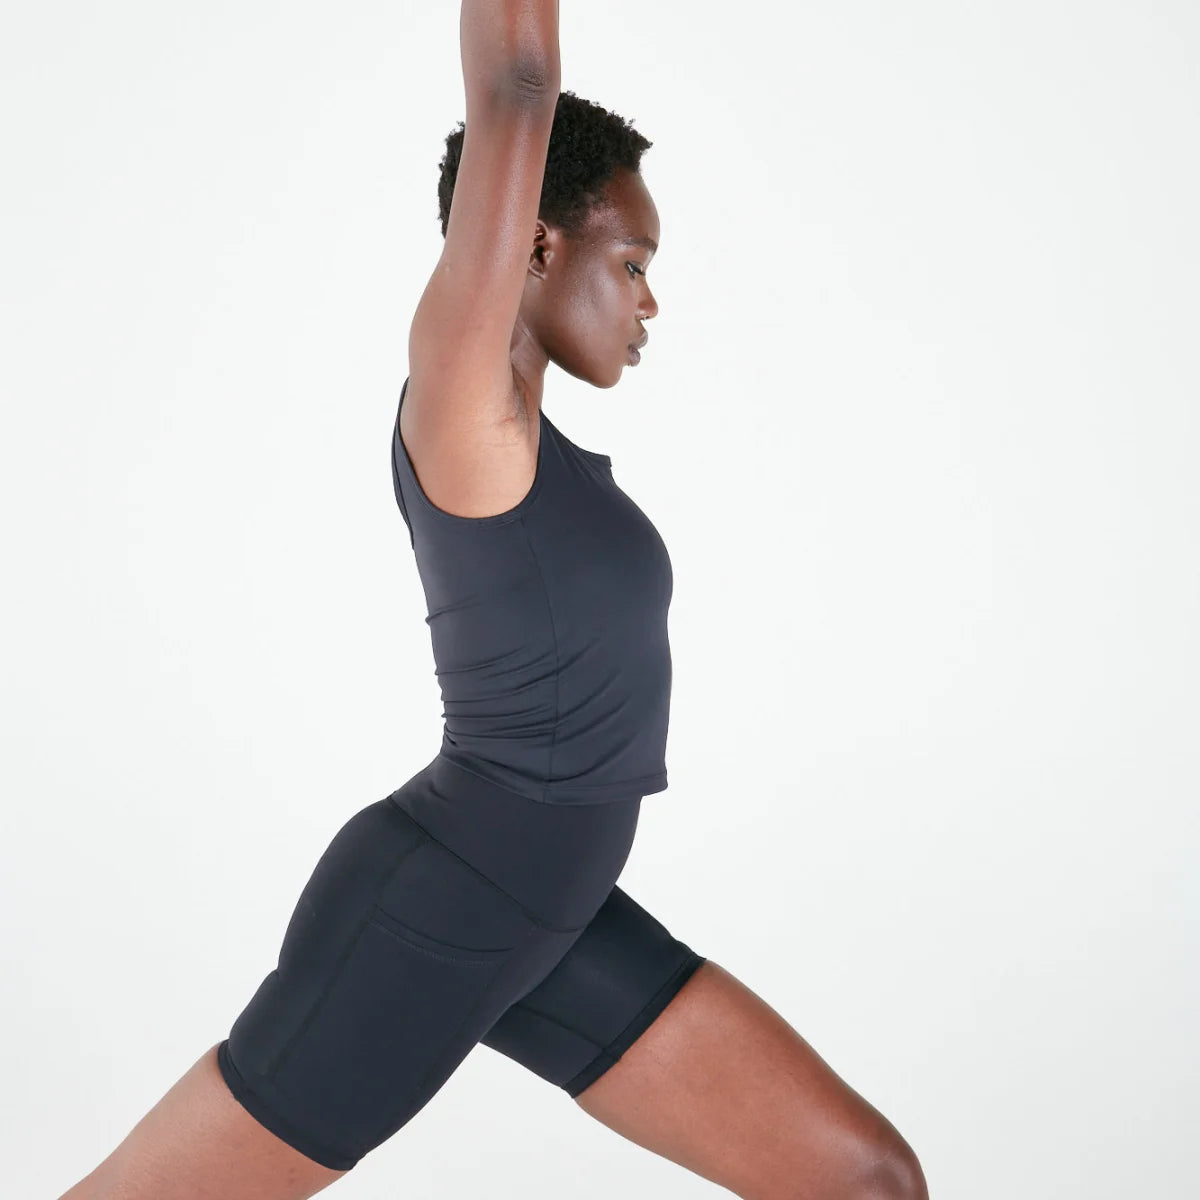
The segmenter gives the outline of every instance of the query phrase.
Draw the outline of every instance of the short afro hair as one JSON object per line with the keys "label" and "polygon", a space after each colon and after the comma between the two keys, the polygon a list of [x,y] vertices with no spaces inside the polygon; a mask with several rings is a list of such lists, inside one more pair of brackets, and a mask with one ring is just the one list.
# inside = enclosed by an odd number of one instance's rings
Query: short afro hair
{"label": "short afro hair", "polygon": [[[642,154],[654,144],[618,115],[569,91],[559,92],[548,147],[538,215],[545,223],[559,227],[571,238],[580,236],[603,189],[619,168],[638,171]],[[462,151],[466,122],[461,122],[446,138],[446,152],[441,161],[438,194],[442,237],[446,236],[453,193]]]}

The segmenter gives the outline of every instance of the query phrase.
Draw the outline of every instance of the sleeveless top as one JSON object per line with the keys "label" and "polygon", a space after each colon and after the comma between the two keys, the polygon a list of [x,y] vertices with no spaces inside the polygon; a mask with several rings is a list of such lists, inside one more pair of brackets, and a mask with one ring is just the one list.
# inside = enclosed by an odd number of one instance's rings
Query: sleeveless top
{"label": "sleeveless top", "polygon": [[435,666],[444,705],[441,755],[478,776],[535,801],[560,804],[588,804],[651,794],[667,789],[665,757],[672,672],[667,624],[674,579],[667,549],[655,526],[613,480],[610,456],[575,446],[541,411],[536,473],[530,490],[514,508],[492,516],[464,517],[441,510],[423,493],[400,433],[399,417],[409,379],[404,380],[392,436],[392,468],[395,496],[408,529],[426,599]]}

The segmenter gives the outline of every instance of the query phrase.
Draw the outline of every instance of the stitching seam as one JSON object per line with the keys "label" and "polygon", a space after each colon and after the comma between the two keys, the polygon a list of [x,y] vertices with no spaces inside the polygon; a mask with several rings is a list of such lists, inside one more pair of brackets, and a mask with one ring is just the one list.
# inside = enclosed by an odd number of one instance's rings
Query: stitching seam
{"label": "stitching seam", "polygon": [[572,927],[560,927],[548,924],[472,864],[435,836],[389,795],[388,800],[430,839],[474,873],[479,878],[489,885],[508,900],[534,925],[549,932],[565,934],[579,932],[588,926]]}
{"label": "stitching seam", "polygon": [[[553,762],[558,729],[561,715],[560,703],[561,663],[561,654],[551,599],[544,572],[532,543],[523,514],[520,519],[521,530],[532,558],[537,569],[541,583],[554,640],[555,656],[555,714],[551,745],[549,749],[546,775],[548,779],[553,778]],[[546,799],[548,789],[543,789],[542,798]]]}
{"label": "stitching seam", "polygon": [[419,842],[409,848],[391,868],[370,898],[370,904],[359,921],[352,936],[341,951],[318,997],[314,1000],[300,1025],[267,1064],[264,1075],[267,1080],[272,1080],[280,1067],[320,1012],[341,975],[351,955],[359,943],[367,926],[371,921],[378,899],[401,866],[423,843]]}

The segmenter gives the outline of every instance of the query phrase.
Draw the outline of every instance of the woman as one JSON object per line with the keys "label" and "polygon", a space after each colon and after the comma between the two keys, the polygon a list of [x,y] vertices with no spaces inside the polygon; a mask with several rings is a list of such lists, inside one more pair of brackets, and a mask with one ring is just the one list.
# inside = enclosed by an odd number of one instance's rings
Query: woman
{"label": "woman", "polygon": [[65,1196],[291,1200],[316,1194],[407,1123],[480,1041],[526,1065],[618,1132],[746,1198],[926,1197],[924,1178],[910,1147],[884,1117],[844,1084],[778,1014],[716,964],[701,958],[615,885],[631,846],[643,797],[663,790],[671,671],[666,621],[673,585],[669,556],[654,526],[614,482],[609,456],[577,447],[541,412],[545,371],[550,362],[602,389],[614,386],[638,356],[657,306],[645,276],[660,237],[658,213],[638,169],[648,141],[614,114],[560,89],[556,0],[464,0],[460,27],[468,119],[448,140],[439,189],[444,249],[411,323],[409,365],[392,434],[393,485],[421,576],[445,710],[444,742],[432,762],[395,792],[349,818],[320,859],[293,912],[278,960],[223,1041],[211,1047],[106,1160]]}

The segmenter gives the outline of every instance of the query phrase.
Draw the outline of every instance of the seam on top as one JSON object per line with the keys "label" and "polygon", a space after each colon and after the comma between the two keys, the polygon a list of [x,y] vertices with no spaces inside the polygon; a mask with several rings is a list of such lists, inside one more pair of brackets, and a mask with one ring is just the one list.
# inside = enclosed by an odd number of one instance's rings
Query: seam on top
{"label": "seam on top", "polygon": [[[521,530],[538,573],[546,603],[554,642],[555,660],[555,691],[554,722],[551,745],[548,752],[548,763],[545,774],[548,779],[553,777],[553,763],[558,729],[561,716],[560,688],[561,684],[561,655],[551,599],[544,572],[530,536],[523,512],[520,518]],[[548,788],[543,788],[541,799],[546,802],[549,798]]]}

